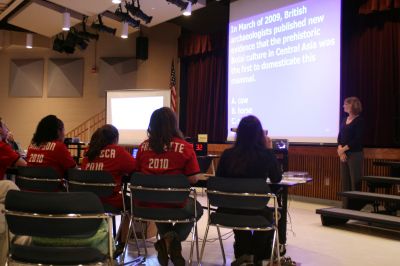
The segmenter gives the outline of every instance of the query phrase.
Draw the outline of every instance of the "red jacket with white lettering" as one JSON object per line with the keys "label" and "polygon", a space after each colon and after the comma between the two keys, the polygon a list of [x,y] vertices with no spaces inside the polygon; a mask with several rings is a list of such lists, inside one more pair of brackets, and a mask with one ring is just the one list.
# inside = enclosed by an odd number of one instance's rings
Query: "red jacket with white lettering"
{"label": "red jacket with white lettering", "polygon": [[145,174],[159,174],[163,175],[182,174],[189,176],[199,173],[200,171],[195,152],[194,151],[193,146],[184,140],[179,138],[173,138],[169,149],[162,153],[156,153],[150,149],[148,140],[144,141],[139,147],[136,159],[137,165],[136,170]]}
{"label": "red jacket with white lettering", "polygon": [[[180,138],[173,138],[168,149],[162,153],[156,153],[150,149],[148,140],[144,141],[140,146],[136,158],[137,165],[136,170],[144,174],[172,175],[173,174],[183,174],[187,176],[191,176],[199,173],[200,171],[196,155],[192,145]],[[141,203],[135,203],[140,206],[155,207],[172,207],[177,206],[182,207],[182,205],[172,205],[140,202]]]}
{"label": "red jacket with white lettering", "polygon": [[66,171],[70,168],[75,168],[76,164],[66,146],[63,142],[59,141],[52,141],[39,146],[36,146],[32,144],[28,147],[27,156],[27,162],[28,166],[51,167],[55,169],[59,174],[60,178],[64,178]]}
{"label": "red jacket with white lettering", "polygon": [[113,196],[106,198],[102,198],[102,201],[115,207],[115,208],[122,209],[123,205],[122,200],[122,195],[120,194],[122,179],[124,175],[133,173],[137,165],[136,164],[135,160],[123,147],[113,144],[108,145],[101,150],[100,155],[93,160],[89,162],[87,157],[84,157],[82,162],[81,169],[86,170],[92,170],[105,171],[109,172],[113,176],[117,186],[114,190]]}

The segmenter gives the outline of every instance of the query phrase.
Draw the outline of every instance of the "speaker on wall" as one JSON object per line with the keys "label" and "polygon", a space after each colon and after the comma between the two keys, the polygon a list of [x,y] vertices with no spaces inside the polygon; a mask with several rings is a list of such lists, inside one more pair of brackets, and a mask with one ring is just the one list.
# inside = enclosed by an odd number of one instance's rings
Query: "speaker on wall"
{"label": "speaker on wall", "polygon": [[140,36],[136,38],[136,57],[137,59],[146,60],[148,59],[148,38],[146,37]]}

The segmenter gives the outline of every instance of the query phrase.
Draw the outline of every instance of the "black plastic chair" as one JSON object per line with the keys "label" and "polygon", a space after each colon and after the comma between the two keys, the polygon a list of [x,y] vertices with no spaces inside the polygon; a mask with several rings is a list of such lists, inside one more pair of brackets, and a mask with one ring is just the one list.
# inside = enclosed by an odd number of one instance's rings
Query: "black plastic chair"
{"label": "black plastic chair", "polygon": [[[278,260],[280,266],[279,242],[278,225],[278,204],[276,196],[272,194],[265,180],[261,179],[235,178],[209,177],[207,184],[207,192],[208,222],[203,240],[200,259],[202,259],[209,229],[210,226],[216,226],[223,257],[224,264],[226,264],[226,259],[221,236],[220,228],[227,228],[237,230],[266,231],[274,230],[273,243],[270,261],[274,261],[274,253],[276,253]],[[267,208],[267,203],[271,197],[273,200],[273,220],[271,221],[262,215],[256,214],[241,214],[227,210],[242,210],[245,212],[248,210],[254,211],[254,213],[261,212]]]}
{"label": "black plastic chair", "polygon": [[54,192],[65,191],[64,184],[64,180],[54,168],[48,167],[21,166],[20,166],[17,169],[17,174],[15,178],[15,182],[21,190],[32,191],[50,192]]}
{"label": "black plastic chair", "polygon": [[[117,185],[114,180],[113,176],[109,172],[103,171],[85,170],[73,169],[69,169],[67,177],[67,187],[68,191],[73,192],[91,192],[95,194],[100,198],[104,197],[108,197],[112,196]],[[125,197],[122,197],[123,201],[123,209],[118,209],[111,205],[103,203],[104,208],[105,212],[115,215],[122,215],[121,221],[127,213],[125,205]],[[120,229],[116,233],[115,216],[113,216],[113,233],[117,240],[120,233]]]}
{"label": "black plastic chair", "polygon": [[8,263],[22,263],[42,265],[82,265],[107,262],[109,266],[113,264],[112,256],[113,258],[111,227],[111,217],[105,214],[102,204],[96,195],[92,193],[71,193],[61,192],[57,193],[43,192],[9,191],[6,196],[5,205],[6,212],[5,214],[8,226],[8,230],[15,235],[22,235],[34,237],[49,238],[75,239],[78,235],[81,240],[95,235],[101,223],[106,219],[108,223],[108,254],[104,254],[96,248],[85,245],[75,246],[68,244],[54,244],[50,246],[32,245],[20,245],[10,242],[9,249]]}
{"label": "black plastic chair", "polygon": [[[158,223],[195,223],[192,232],[192,237],[189,262],[190,265],[192,261],[194,244],[196,243],[196,251],[198,264],[200,262],[199,257],[197,221],[197,204],[195,204],[194,214],[189,214],[181,208],[144,207],[140,206],[135,206],[135,202],[155,202],[159,204],[174,204],[185,203],[192,194],[195,202],[197,198],[195,189],[192,189],[186,176],[182,175],[145,175],[136,173],[132,175],[129,187],[131,192],[131,210],[132,216],[130,225],[129,236],[133,232],[135,239],[137,239],[136,233],[133,227],[134,222],[139,222],[141,225],[141,230],[142,236],[145,236],[142,224],[142,222],[152,221]],[[144,237],[143,239],[145,250],[145,258],[147,255],[147,250]]]}

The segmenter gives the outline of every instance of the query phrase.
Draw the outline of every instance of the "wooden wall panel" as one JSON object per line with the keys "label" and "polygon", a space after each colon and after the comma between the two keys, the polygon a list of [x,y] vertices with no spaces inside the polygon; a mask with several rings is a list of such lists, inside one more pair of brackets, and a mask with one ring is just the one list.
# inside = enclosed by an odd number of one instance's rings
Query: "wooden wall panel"
{"label": "wooden wall panel", "polygon": [[[289,171],[306,171],[313,177],[313,181],[307,184],[304,184],[290,188],[290,194],[295,195],[332,200],[340,200],[336,193],[340,191],[341,186],[340,181],[339,166],[340,162],[336,152],[336,147],[314,146],[295,146],[291,145],[289,149]],[[390,169],[387,167],[377,166],[373,165],[373,161],[400,160],[400,149],[380,148],[367,148],[363,150],[365,155],[364,164],[364,175],[390,176]],[[227,148],[232,144],[208,144],[208,150],[210,154],[220,154]],[[389,192],[391,194],[399,195],[398,187],[394,186]],[[377,193],[385,193],[384,189],[378,189]],[[367,191],[366,184],[363,184],[363,190]]]}

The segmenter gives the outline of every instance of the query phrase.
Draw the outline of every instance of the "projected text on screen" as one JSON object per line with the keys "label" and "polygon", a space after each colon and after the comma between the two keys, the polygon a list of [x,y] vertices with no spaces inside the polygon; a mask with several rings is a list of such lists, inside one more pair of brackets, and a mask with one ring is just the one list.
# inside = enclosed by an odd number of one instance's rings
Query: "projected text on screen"
{"label": "projected text on screen", "polygon": [[[339,122],[340,72],[340,0],[306,0],[285,6],[281,6],[263,11],[261,1],[254,0],[242,1],[235,2],[230,8],[241,8],[242,3],[246,8],[254,2],[254,13],[246,17],[230,21],[229,30],[228,118],[228,129],[237,127],[241,118],[246,115],[253,114],[259,117],[263,124],[273,137],[288,138],[292,141],[307,142],[335,142],[337,135]],[[234,133],[229,133],[228,138],[232,138]]]}

